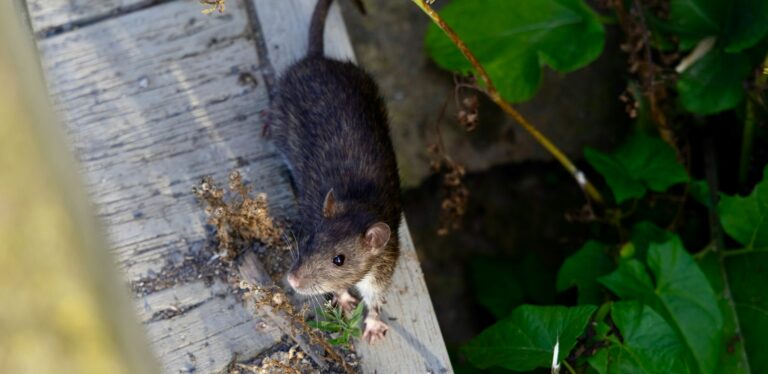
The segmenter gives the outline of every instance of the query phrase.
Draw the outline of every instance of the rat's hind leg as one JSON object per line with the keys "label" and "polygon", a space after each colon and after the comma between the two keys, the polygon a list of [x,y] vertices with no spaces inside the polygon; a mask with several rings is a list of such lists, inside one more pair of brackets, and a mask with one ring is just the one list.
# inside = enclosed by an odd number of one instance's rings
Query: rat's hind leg
{"label": "rat's hind leg", "polygon": [[368,311],[364,321],[365,327],[363,334],[363,338],[372,345],[378,340],[383,340],[389,327],[380,319],[380,315],[382,300],[383,288],[369,275],[356,285],[361,294],[363,300],[366,304]]}
{"label": "rat's hind leg", "polygon": [[334,293],[333,304],[340,305],[345,315],[349,315],[353,311],[357,305],[358,301],[348,290],[344,290],[343,292],[339,293]]}

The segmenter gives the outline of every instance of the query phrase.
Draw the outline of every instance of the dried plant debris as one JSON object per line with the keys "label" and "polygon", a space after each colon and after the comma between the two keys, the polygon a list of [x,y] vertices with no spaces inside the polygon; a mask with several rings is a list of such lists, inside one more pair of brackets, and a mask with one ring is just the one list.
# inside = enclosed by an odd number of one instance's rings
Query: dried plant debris
{"label": "dried plant debris", "polygon": [[204,177],[199,186],[193,187],[193,192],[206,206],[205,211],[208,216],[208,223],[216,228],[216,237],[218,241],[219,255],[226,261],[230,261],[238,255],[240,249],[249,247],[254,241],[258,241],[270,247],[277,247],[282,245],[283,229],[277,226],[269,211],[266,194],[262,193],[257,194],[255,198],[249,196],[249,189],[243,182],[242,177],[238,171],[233,171],[229,177],[229,193],[215,185],[212,177]]}
{"label": "dried plant debris", "polygon": [[228,266],[220,261],[215,253],[209,249],[214,244],[200,241],[190,245],[190,250],[179,263],[167,260],[165,265],[157,272],[150,270],[146,276],[131,282],[131,289],[138,297],[173,287],[179,284],[202,280],[210,285],[216,278],[227,282],[231,272]]}
{"label": "dried plant debris", "polygon": [[[239,172],[233,171],[229,176],[227,189],[219,187],[211,177],[204,177],[199,185],[193,187],[193,192],[203,205],[212,233],[209,248],[216,248],[207,252],[207,266],[218,264],[214,274],[225,278],[243,300],[260,310],[267,308],[290,329],[291,341],[265,353],[248,363],[238,362],[236,356],[224,372],[233,373],[355,373],[356,361],[350,361],[350,347],[333,347],[329,341],[331,336],[310,326],[307,321],[309,307],[295,308],[287,294],[277,286],[261,286],[249,283],[237,269],[237,263],[246,257],[240,255],[250,251],[255,254],[262,269],[272,280],[273,284],[282,284],[281,280],[291,261],[290,251],[296,243],[289,239],[283,224],[274,219],[270,213],[266,193],[257,193],[254,198]],[[142,287],[157,287],[155,282],[142,282]],[[298,348],[307,343],[304,347],[312,351],[308,354]],[[176,268],[169,268],[164,272],[172,274]],[[267,279],[253,281],[271,283]],[[197,270],[208,268],[192,267]]]}
{"label": "dried plant debris", "polygon": [[295,308],[282,289],[275,287],[261,287],[241,280],[240,288],[245,291],[244,298],[252,300],[257,307],[268,307],[275,313],[279,314],[290,322],[293,336],[301,335],[307,337],[310,344],[320,346],[325,355],[325,361],[331,366],[322,372],[357,373],[359,366],[356,361],[356,357],[351,350],[352,346],[344,347],[333,347],[329,341],[328,335],[312,327],[308,320],[309,307],[305,304],[300,310]]}
{"label": "dried plant debris", "polygon": [[236,355],[224,373],[229,374],[266,374],[289,373],[294,374],[307,373],[321,373],[320,368],[303,352],[299,346],[294,344],[292,340],[287,336],[283,336],[280,343],[263,352],[253,359],[246,362],[236,362]]}
{"label": "dried plant debris", "polygon": [[226,0],[200,0],[201,4],[206,6],[206,8],[202,10],[202,14],[210,14],[216,11],[222,14],[225,10],[225,6]]}

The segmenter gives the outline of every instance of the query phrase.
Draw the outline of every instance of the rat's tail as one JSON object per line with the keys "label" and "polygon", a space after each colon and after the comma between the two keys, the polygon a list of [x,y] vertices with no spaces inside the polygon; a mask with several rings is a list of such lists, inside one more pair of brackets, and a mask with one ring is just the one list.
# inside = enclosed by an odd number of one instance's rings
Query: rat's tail
{"label": "rat's tail", "polygon": [[333,0],[318,0],[312,15],[309,31],[308,48],[307,57],[322,57],[324,53],[324,27],[328,11]]}

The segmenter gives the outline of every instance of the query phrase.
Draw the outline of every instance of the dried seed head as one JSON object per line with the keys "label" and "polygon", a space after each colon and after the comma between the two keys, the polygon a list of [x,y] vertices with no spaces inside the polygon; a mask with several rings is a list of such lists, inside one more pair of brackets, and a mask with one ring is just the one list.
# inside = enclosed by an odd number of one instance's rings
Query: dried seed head
{"label": "dried seed head", "polygon": [[224,216],[225,210],[223,207],[217,207],[214,211],[213,216],[217,218],[220,218]]}
{"label": "dried seed head", "polygon": [[272,301],[273,305],[277,306],[282,305],[285,301],[285,295],[282,293],[275,293],[272,298]]}
{"label": "dried seed head", "polygon": [[477,95],[472,95],[468,97],[467,97],[462,100],[462,105],[467,109],[471,111],[476,111],[478,107],[479,103]]}

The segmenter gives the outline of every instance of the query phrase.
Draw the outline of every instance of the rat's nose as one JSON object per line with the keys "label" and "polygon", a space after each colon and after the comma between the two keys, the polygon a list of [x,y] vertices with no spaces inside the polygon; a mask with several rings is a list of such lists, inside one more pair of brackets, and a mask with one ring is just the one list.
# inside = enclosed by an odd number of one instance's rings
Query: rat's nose
{"label": "rat's nose", "polygon": [[297,277],[292,273],[289,273],[287,277],[288,283],[295,289],[297,289],[299,286],[299,281]]}

